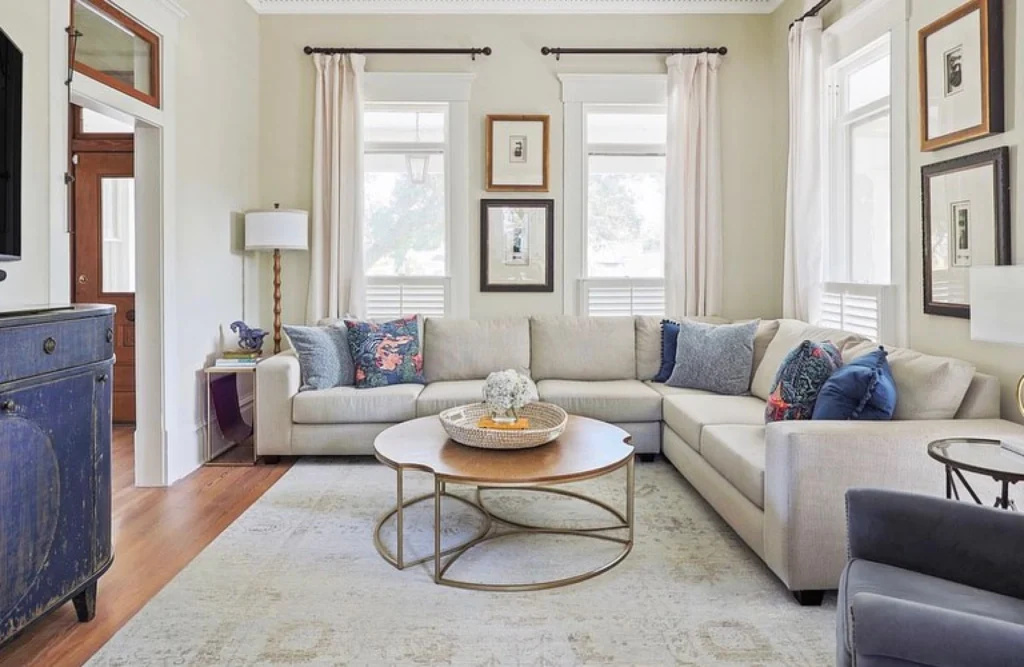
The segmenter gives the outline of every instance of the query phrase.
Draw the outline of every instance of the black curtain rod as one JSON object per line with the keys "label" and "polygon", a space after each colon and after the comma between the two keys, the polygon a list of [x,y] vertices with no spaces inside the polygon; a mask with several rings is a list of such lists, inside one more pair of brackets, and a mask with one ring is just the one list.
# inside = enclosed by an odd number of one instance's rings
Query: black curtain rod
{"label": "black curtain rod", "polygon": [[828,5],[833,1],[831,0],[821,0],[806,12],[791,23],[789,28],[792,28],[796,23],[804,20],[804,19],[816,16]]}
{"label": "black curtain rod", "polygon": [[475,48],[370,48],[344,47],[316,47],[306,46],[303,50],[305,54],[310,55],[315,53],[326,54],[344,54],[348,53],[369,54],[394,54],[417,55],[470,55],[474,61],[477,55],[491,56],[492,52],[491,47]]}
{"label": "black curtain rod", "polygon": [[557,61],[564,55],[663,55],[713,53],[723,55],[728,51],[726,47],[668,48],[574,48],[548,47],[544,46],[541,50],[542,55],[555,55]]}

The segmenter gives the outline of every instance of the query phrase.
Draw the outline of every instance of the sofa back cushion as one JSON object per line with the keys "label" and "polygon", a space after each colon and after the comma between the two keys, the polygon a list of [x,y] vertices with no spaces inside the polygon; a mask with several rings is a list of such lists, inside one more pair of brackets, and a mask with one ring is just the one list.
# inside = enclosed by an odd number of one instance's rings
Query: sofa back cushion
{"label": "sofa back cushion", "polygon": [[633,317],[599,317],[537,316],[530,319],[531,372],[534,380],[554,379],[599,381],[601,380],[636,379],[635,325]]}
{"label": "sofa back cushion", "polygon": [[842,353],[851,346],[867,341],[863,337],[850,332],[814,326],[798,320],[783,319],[778,321],[778,330],[765,350],[763,357],[754,374],[751,386],[751,393],[755,396],[767,401],[772,391],[777,372],[786,356],[806,339],[815,342],[831,341]]}
{"label": "sofa back cushion", "polygon": [[1001,414],[1001,387],[998,377],[976,372],[955,417],[957,419],[999,419]]}
{"label": "sofa back cushion", "polygon": [[[635,320],[636,368],[636,378],[643,381],[653,380],[658,373],[662,363],[662,336],[661,321],[665,319],[679,321],[683,318],[675,317],[637,316]],[[710,317],[691,317],[685,319],[710,324],[728,324],[728,320],[722,318]],[[674,365],[674,356],[668,362],[670,366]]]}
{"label": "sofa back cushion", "polygon": [[[967,362],[951,358],[928,355],[905,348],[886,348],[888,352],[888,362],[897,388],[897,400],[893,420],[939,420],[955,418],[975,375],[975,367]],[[858,358],[877,348],[875,343],[863,343],[844,350],[844,360],[848,362]]]}
{"label": "sofa back cushion", "polygon": [[490,372],[513,369],[525,375],[530,375],[530,327],[529,318],[516,318],[480,320],[441,318],[426,318],[424,325],[424,375],[427,382],[485,379]]}

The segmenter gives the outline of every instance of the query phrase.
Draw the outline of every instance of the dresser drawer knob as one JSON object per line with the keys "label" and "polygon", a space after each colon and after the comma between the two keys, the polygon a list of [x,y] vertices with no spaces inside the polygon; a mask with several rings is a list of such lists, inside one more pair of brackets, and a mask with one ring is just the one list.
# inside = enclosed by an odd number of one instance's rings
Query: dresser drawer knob
{"label": "dresser drawer knob", "polygon": [[51,354],[55,351],[57,343],[51,336],[44,341],[43,345],[43,349],[46,354]]}
{"label": "dresser drawer knob", "polygon": [[113,340],[114,334],[112,329],[108,328],[106,331],[106,342],[110,344]]}
{"label": "dresser drawer knob", "polygon": [[103,384],[101,383],[106,383],[108,380],[108,375],[104,373],[98,376],[97,377],[97,382]]}
{"label": "dresser drawer knob", "polygon": [[0,408],[3,412],[10,413],[15,411],[16,405],[13,400],[5,400],[0,403]]}

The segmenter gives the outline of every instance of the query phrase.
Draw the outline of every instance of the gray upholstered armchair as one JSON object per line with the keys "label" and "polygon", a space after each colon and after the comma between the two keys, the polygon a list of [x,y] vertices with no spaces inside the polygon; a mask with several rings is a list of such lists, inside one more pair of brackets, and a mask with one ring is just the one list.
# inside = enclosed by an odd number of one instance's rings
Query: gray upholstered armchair
{"label": "gray upholstered armchair", "polygon": [[841,667],[964,667],[1001,667],[1024,664],[1024,515],[930,497],[880,490],[854,489],[847,492],[848,529],[850,558],[840,583],[837,613],[837,664]]}

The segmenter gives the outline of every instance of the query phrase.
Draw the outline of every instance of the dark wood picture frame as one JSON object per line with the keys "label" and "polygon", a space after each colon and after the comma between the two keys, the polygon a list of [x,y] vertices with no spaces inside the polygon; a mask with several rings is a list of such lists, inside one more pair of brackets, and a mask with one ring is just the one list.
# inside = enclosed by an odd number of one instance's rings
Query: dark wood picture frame
{"label": "dark wood picture frame", "polygon": [[[480,209],[480,292],[554,292],[554,199],[482,199]],[[488,224],[488,209],[503,207],[523,207],[544,209],[545,213],[545,279],[543,284],[490,284],[489,279],[489,258],[490,244]]]}
{"label": "dark wood picture frame", "polygon": [[[548,192],[550,181],[550,115],[486,115],[486,177],[485,190],[493,192]],[[495,122],[541,122],[543,126],[542,184],[538,185],[511,185],[494,183],[494,153],[493,146]]]}
{"label": "dark wood picture frame", "polygon": [[[124,28],[150,45],[150,77],[152,92],[147,94],[115,77],[76,60],[72,64],[74,71],[82,74],[156,108],[161,108],[161,41],[159,36],[106,0],[88,0],[88,4],[105,15],[116,24]],[[77,0],[70,0],[70,21],[74,29],[74,10]]]}
{"label": "dark wood picture frame", "polygon": [[[933,151],[999,133],[1005,131],[1005,109],[1003,19],[1002,0],[971,0],[921,29],[918,35],[920,140],[922,152]],[[929,139],[927,39],[931,36],[975,11],[980,11],[981,30],[982,83],[981,88],[982,122],[978,125]]]}
{"label": "dark wood picture frame", "polygon": [[1012,264],[1011,226],[1011,203],[1009,157],[1009,147],[998,148],[929,165],[922,167],[923,280],[924,312],[928,314],[970,319],[970,304],[941,303],[933,301],[932,261],[931,178],[991,164],[994,174],[995,249],[995,265],[999,266]]}

